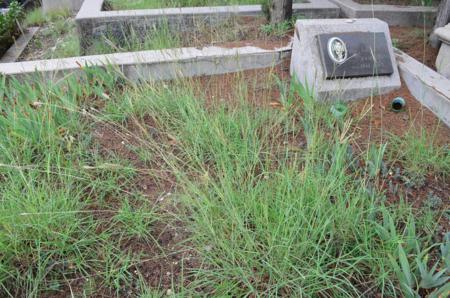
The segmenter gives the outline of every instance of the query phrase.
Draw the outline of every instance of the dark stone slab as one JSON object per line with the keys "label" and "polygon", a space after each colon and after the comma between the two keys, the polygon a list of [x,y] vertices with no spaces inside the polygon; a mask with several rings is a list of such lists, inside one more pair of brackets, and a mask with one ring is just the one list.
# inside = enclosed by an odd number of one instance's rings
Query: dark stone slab
{"label": "dark stone slab", "polygon": [[[322,62],[326,79],[336,79],[362,77],[382,76],[391,75],[394,71],[386,37],[383,32],[346,32],[348,33],[321,34],[317,36]],[[347,52],[345,61],[340,63],[333,60],[329,52],[329,40],[335,38],[344,42]],[[339,57],[339,55],[334,55],[334,57]]]}

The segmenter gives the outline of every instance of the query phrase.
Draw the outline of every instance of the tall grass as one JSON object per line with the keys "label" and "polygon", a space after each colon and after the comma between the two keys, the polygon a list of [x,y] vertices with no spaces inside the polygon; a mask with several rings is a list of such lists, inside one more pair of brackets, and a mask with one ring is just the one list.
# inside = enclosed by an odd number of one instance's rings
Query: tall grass
{"label": "tall grass", "polygon": [[415,180],[423,181],[426,177],[429,174],[446,179],[450,177],[450,148],[446,145],[441,145],[437,144],[436,136],[436,132],[430,135],[421,128],[411,127],[407,133],[402,137],[392,136],[391,141],[390,160],[398,160],[404,168],[408,176]]}
{"label": "tall grass", "polygon": [[79,41],[74,19],[70,17],[70,12],[66,10],[54,11],[44,15],[41,8],[37,8],[27,13],[23,25],[24,27],[33,26],[42,26],[31,42],[29,52],[32,56],[28,58],[35,59],[52,59],[79,56],[80,52]]}
{"label": "tall grass", "polygon": [[[159,296],[162,290],[147,288],[132,265],[141,262],[140,254],[122,249],[122,240],[154,242],[153,223],[166,223],[154,205],[133,188],[139,170],[116,153],[101,154],[91,132],[97,125],[107,125],[135,138],[134,146],[151,174],[163,181],[169,174],[174,180],[170,211],[190,234],[184,245],[200,259],[196,268],[190,268],[189,283],[175,287],[165,294],[224,296],[308,296],[345,297],[380,295],[392,297],[429,290],[442,294],[442,279],[423,262],[414,262],[429,254],[437,256],[433,240],[437,225],[431,215],[423,217],[405,203],[386,207],[383,194],[374,186],[385,148],[374,148],[372,154],[354,155],[351,150],[350,119],[334,117],[328,105],[320,104],[301,86],[272,85],[273,80],[262,83],[265,88],[277,88],[281,93],[281,109],[248,103],[246,83],[238,79],[233,100],[229,103],[206,98],[204,89],[192,81],[139,85],[129,84],[112,70],[102,71],[94,68],[80,77],[69,76],[56,83],[29,83],[1,80],[0,96],[3,110],[0,119],[0,244],[2,259],[0,270],[0,288],[3,296],[44,296],[55,291],[69,292],[72,280],[84,279],[83,287],[75,289],[76,294],[89,296],[109,291],[110,295],[124,296],[137,287],[144,296]],[[357,166],[367,156],[376,156],[371,169]],[[417,283],[404,284],[405,276],[415,276],[416,269],[426,273],[416,276]],[[443,243],[442,260],[446,259],[446,247]],[[138,127],[138,131],[132,131],[129,122]]]}
{"label": "tall grass", "polygon": [[[114,76],[102,71],[94,71],[83,78],[70,77],[58,83],[43,83],[40,79],[26,84],[13,80],[9,82],[3,77],[0,81],[0,96],[2,111],[0,118],[0,246],[1,254],[0,277],[0,292],[2,297],[37,297],[53,291],[64,291],[70,286],[72,278],[100,280],[95,286],[99,289],[105,287],[111,291],[120,290],[129,277],[123,274],[130,265],[124,262],[126,253],[119,249],[118,234],[128,237],[144,237],[152,220],[152,212],[146,205],[123,192],[123,184],[133,177],[134,171],[128,164],[120,160],[106,160],[99,154],[90,137],[89,126],[84,111],[87,102],[94,100],[106,90],[111,90],[118,82]],[[125,200],[119,210],[112,208],[105,203],[107,199],[116,196]],[[144,207],[134,218],[129,205]],[[115,226],[112,233],[108,228],[109,224]],[[146,222],[140,226],[139,218]],[[130,223],[130,215],[135,219]],[[114,220],[105,220],[114,216]]]}
{"label": "tall grass", "polygon": [[[373,189],[368,171],[354,167],[360,158],[349,153],[350,139],[346,132],[350,124],[346,121],[334,119],[327,106],[320,105],[301,87],[296,86],[291,94],[285,94],[285,109],[277,111],[254,107],[239,99],[236,106],[214,103],[211,109],[189,89],[173,87],[134,90],[117,113],[142,118],[142,111],[154,121],[156,128],[171,138],[170,145],[151,139],[142,140],[142,146],[164,158],[171,170],[175,173],[182,188],[179,195],[186,209],[185,220],[189,224],[194,246],[204,262],[204,266],[196,269],[196,280],[192,285],[195,289],[213,296],[307,296],[352,297],[380,293],[390,297],[401,294],[395,275],[395,263],[398,247],[412,238],[426,248],[432,243],[428,233],[435,228],[429,220],[421,221],[420,230],[412,236],[403,225],[412,219],[412,210],[405,205],[393,208],[384,207],[382,194]],[[303,132],[309,144],[304,148],[292,146],[292,139],[297,140]],[[394,226],[385,226],[383,217],[389,217]],[[370,172],[379,173],[379,169]]]}

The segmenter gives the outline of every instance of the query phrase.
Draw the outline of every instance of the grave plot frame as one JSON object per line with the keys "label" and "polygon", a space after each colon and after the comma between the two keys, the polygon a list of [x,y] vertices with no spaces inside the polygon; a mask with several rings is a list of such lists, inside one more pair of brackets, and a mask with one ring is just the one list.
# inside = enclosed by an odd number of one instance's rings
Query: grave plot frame
{"label": "grave plot frame", "polygon": [[[103,9],[106,0],[87,0],[83,4],[76,17],[76,23],[80,37],[81,49],[87,49],[95,38],[103,34],[112,34],[116,36],[122,36],[132,28],[136,32],[145,31],[166,22],[171,30],[182,31],[191,31],[196,23],[207,24],[212,24],[220,22],[234,16],[258,16],[264,14],[261,5],[240,5],[228,6],[194,7],[154,9],[109,11]],[[340,14],[340,8],[328,0],[307,0],[309,3],[295,3],[293,6],[294,15],[307,18],[338,18]]]}
{"label": "grave plot frame", "polygon": [[386,22],[391,26],[423,26],[424,23],[431,27],[433,26],[437,13],[438,7],[414,6],[403,6],[379,4],[375,5],[369,4],[363,4],[357,3],[352,0],[329,0],[341,8],[341,17],[352,18],[377,18]]}

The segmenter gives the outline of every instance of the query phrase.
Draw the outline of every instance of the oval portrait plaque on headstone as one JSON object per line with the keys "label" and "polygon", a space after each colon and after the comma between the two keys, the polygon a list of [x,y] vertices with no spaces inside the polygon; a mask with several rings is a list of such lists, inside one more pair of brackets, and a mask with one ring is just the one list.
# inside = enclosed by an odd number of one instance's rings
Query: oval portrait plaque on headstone
{"label": "oval portrait plaque on headstone", "polygon": [[347,32],[345,33],[319,34],[317,37],[323,66],[325,73],[326,79],[335,79],[392,75],[394,71],[386,38],[383,32]]}

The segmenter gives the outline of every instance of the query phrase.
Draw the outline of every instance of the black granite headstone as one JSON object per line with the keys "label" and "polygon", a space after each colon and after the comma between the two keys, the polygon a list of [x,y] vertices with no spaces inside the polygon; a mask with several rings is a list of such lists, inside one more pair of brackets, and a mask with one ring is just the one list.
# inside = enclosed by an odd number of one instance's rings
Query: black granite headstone
{"label": "black granite headstone", "polygon": [[391,59],[385,34],[381,32],[377,33],[365,32],[346,32],[348,33],[322,34],[317,36],[321,57],[322,64],[325,71],[326,79],[336,79],[362,77],[380,76],[393,74],[394,70]]}

